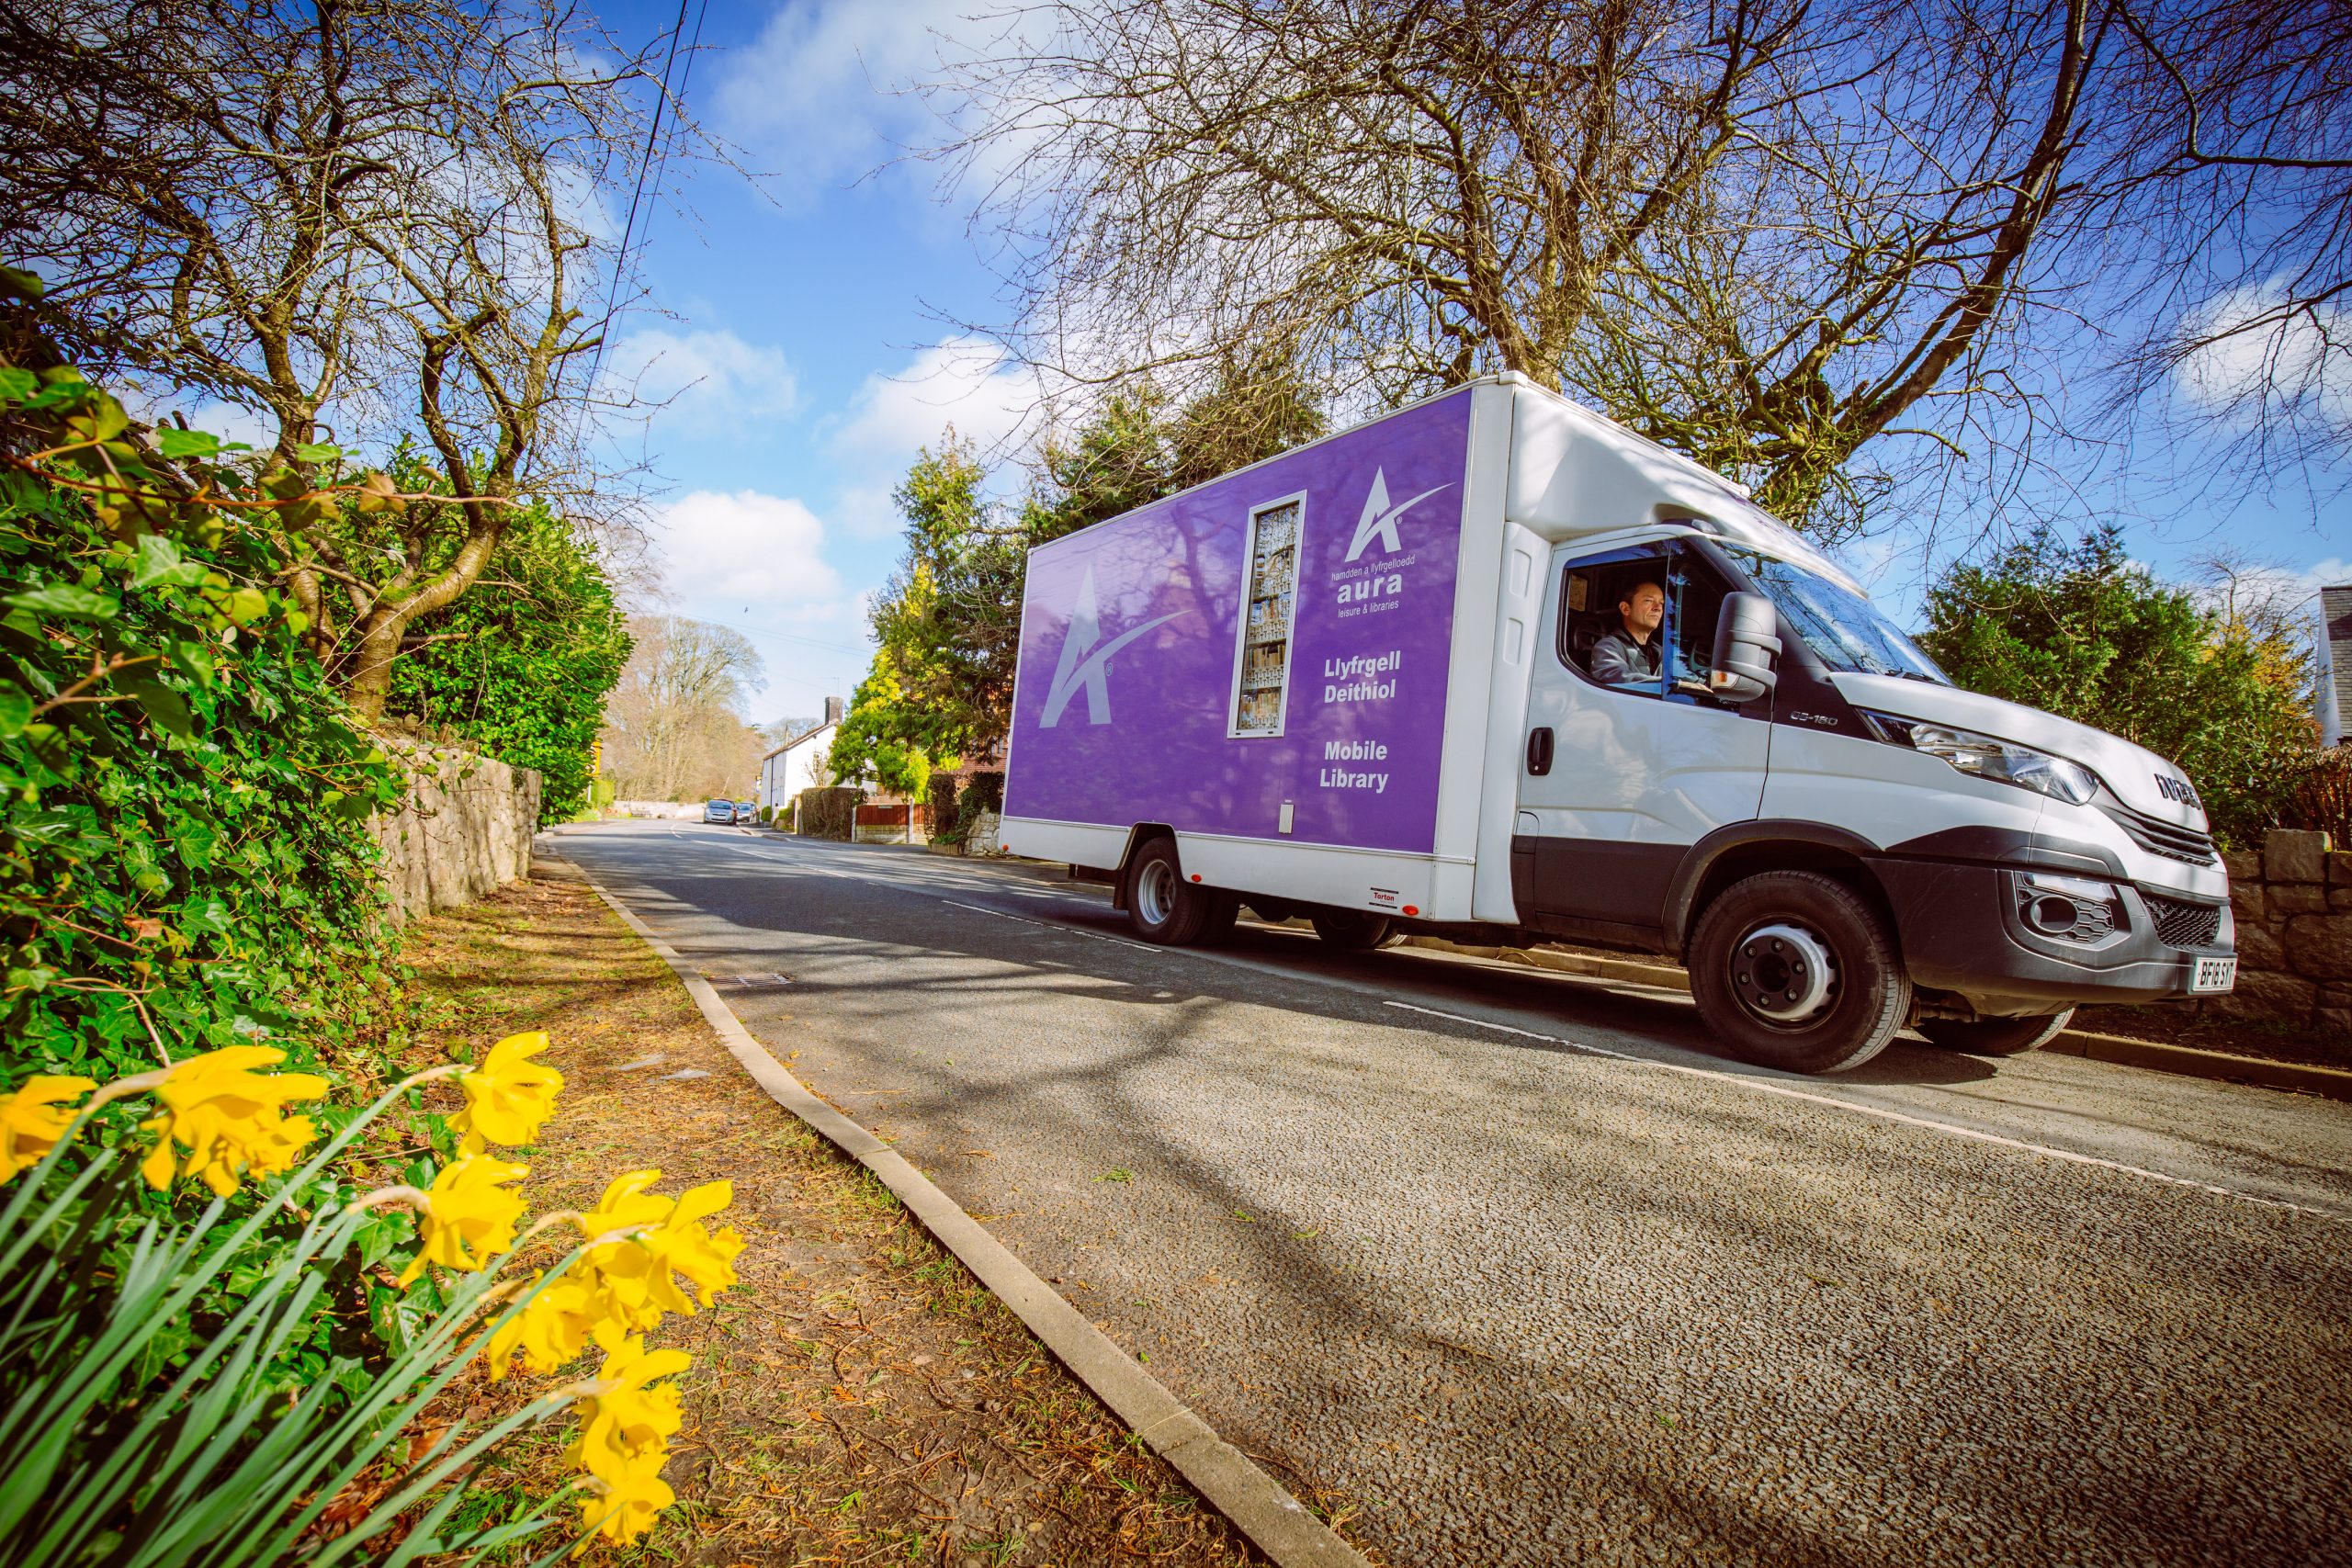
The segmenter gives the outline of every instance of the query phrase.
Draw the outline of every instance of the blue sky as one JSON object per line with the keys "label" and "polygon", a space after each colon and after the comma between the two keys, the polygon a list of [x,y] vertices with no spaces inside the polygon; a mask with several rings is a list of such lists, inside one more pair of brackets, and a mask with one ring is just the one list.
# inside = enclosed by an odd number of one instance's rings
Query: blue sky
{"label": "blue sky", "polygon": [[[752,705],[757,719],[815,713],[826,694],[848,695],[867,664],[863,598],[884,581],[898,556],[899,526],[888,495],[921,446],[937,441],[950,423],[986,440],[1009,431],[1027,405],[1015,377],[993,373],[990,355],[941,324],[989,314],[993,286],[956,214],[937,202],[929,167],[881,167],[931,133],[924,110],[887,88],[920,69],[932,46],[926,25],[954,23],[954,6],[822,2],[808,6],[709,6],[688,95],[696,118],[737,145],[756,183],[723,168],[670,166],[670,200],[650,217],[645,267],[658,311],[623,322],[606,369],[644,367],[643,389],[658,396],[686,387],[650,424],[646,451],[663,484],[656,544],[674,612],[730,626],[752,639],[765,660],[767,685]],[[670,26],[675,6],[606,6],[615,32],[650,38]]]}
{"label": "blue sky", "polygon": [[[969,0],[790,0],[789,4],[708,6],[688,95],[698,119],[739,146],[757,185],[724,169],[669,167],[669,199],[647,219],[646,270],[657,311],[624,321],[608,366],[643,371],[646,390],[678,395],[650,426],[646,446],[662,482],[654,547],[669,589],[662,608],[737,627],[761,649],[767,675],[751,717],[813,714],[826,694],[847,695],[867,663],[863,597],[883,582],[899,553],[888,492],[917,451],[952,423],[987,441],[1012,431],[1029,401],[1017,377],[992,372],[984,346],[957,337],[943,321],[989,318],[995,284],[925,165],[885,164],[934,133],[922,105],[897,89],[922,69],[935,47],[929,28],[956,28]],[[2218,545],[2233,545],[2334,581],[2352,581],[2352,510],[2332,472],[2255,487],[2232,481],[2184,501],[2209,455],[2172,445],[2130,455],[2090,495],[2089,508],[2124,520],[2134,555],[2170,574]],[[1850,553],[1906,619],[1917,605],[1917,552],[1880,544]],[[663,34],[677,14],[674,5],[610,5],[602,13],[617,35],[640,39]]]}

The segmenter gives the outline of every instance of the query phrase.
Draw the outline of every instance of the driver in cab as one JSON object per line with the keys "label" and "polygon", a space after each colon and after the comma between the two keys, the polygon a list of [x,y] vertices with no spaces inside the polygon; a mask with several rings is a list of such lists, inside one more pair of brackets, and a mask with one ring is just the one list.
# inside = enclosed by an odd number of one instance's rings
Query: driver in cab
{"label": "driver in cab", "polygon": [[1621,626],[1600,637],[1593,645],[1589,664],[1594,680],[1609,685],[1657,685],[1660,671],[1660,650],[1657,634],[1664,619],[1665,593],[1659,581],[1645,580],[1633,584],[1618,605]]}

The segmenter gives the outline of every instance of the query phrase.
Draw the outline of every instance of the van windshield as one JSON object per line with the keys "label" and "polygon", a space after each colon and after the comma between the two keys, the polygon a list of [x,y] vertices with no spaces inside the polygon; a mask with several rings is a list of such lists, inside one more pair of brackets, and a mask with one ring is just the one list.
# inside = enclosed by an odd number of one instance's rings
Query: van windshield
{"label": "van windshield", "polygon": [[1950,677],[1898,627],[1864,597],[1830,580],[1792,562],[1718,542],[1758,590],[1772,599],[1780,616],[1827,666],[1835,671],[1899,675],[1951,685]]}

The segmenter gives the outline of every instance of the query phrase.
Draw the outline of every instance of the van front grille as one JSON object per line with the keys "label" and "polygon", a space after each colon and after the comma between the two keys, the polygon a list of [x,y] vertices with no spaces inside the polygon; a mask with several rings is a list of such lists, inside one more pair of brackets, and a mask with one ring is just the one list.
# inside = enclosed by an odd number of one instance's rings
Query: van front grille
{"label": "van front grille", "polygon": [[2221,907],[2186,902],[2143,892],[2142,897],[2150,912],[2159,939],[2168,945],[2181,949],[2211,946],[2217,936],[2221,917]]}
{"label": "van front grille", "polygon": [[2150,817],[2109,798],[2098,802],[2099,807],[2137,845],[2156,854],[2195,864],[2212,865],[2218,859],[2212,839],[2199,830]]}

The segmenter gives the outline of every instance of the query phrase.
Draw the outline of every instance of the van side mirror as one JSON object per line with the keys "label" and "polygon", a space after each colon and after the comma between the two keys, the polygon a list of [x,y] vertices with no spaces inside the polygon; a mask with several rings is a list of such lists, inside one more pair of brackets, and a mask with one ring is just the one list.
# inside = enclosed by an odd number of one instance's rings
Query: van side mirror
{"label": "van side mirror", "polygon": [[1774,690],[1777,682],[1776,661],[1783,645],[1777,632],[1777,615],[1771,601],[1763,594],[1741,592],[1728,594],[1722,604],[1714,635],[1709,688],[1712,695],[1737,705],[1753,701]]}

